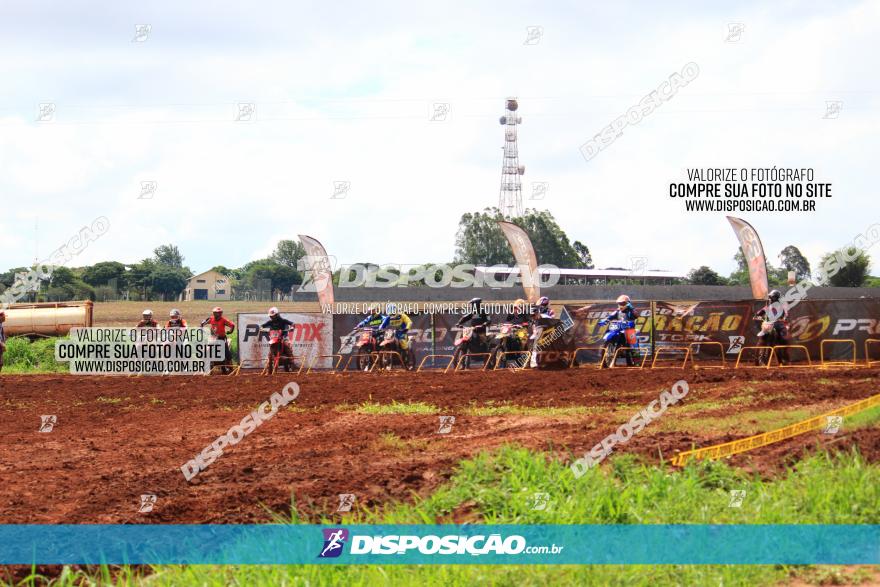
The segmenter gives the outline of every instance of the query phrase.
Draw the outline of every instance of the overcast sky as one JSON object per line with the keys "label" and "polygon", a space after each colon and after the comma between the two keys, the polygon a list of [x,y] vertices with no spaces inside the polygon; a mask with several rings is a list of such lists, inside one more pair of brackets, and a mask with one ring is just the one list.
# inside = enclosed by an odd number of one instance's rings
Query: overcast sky
{"label": "overcast sky", "polygon": [[[524,205],[551,211],[570,237],[588,244],[598,267],[629,266],[632,256],[648,256],[650,267],[683,272],[703,263],[729,274],[737,242],[722,213],[688,213],[667,195],[669,182],[684,179],[687,167],[812,167],[817,178],[833,184],[833,199],[818,202],[816,213],[741,214],[759,231],[771,263],[785,245],[796,244],[812,262],[880,219],[877,192],[880,2],[611,3],[514,1],[499,2],[387,3],[112,2],[102,3],[3,2],[0,15],[0,271],[45,257],[97,216],[107,216],[112,228],[68,265],[78,266],[104,260],[138,261],[162,243],[177,243],[194,272],[219,264],[235,267],[270,253],[278,239],[314,235],[341,262],[419,263],[451,260],[460,214],[498,204],[503,130],[498,121],[507,96],[518,96],[523,120],[519,133]],[[699,65],[699,76],[588,162],[578,148],[690,61]],[[235,120],[239,102],[256,104],[253,121]],[[548,182],[546,198],[531,201],[532,182]],[[40,103],[54,103],[53,120],[37,121]],[[826,101],[842,101],[839,117],[826,117]],[[351,182],[346,197],[332,198],[335,182]],[[446,120],[433,120],[436,104],[449,104]],[[140,197],[144,181],[157,182],[153,196]],[[730,34],[730,23],[742,23],[741,37]]]}

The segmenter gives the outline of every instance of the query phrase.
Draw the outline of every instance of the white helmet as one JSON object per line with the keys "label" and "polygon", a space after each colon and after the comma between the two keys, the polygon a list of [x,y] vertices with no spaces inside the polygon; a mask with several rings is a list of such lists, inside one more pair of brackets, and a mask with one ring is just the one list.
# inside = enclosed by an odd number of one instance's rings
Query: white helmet
{"label": "white helmet", "polygon": [[179,318],[180,316],[180,311],[177,309],[172,309],[169,314],[170,317],[173,318]]}
{"label": "white helmet", "polygon": [[620,305],[625,304],[629,304],[630,300],[629,296],[625,295],[622,295],[617,298],[617,304]]}
{"label": "white helmet", "polygon": [[268,311],[268,315],[270,318],[275,316],[278,315],[279,311],[277,307],[271,307]]}
{"label": "white helmet", "polygon": [[146,309],[142,312],[142,316],[152,316],[152,310],[148,309]]}

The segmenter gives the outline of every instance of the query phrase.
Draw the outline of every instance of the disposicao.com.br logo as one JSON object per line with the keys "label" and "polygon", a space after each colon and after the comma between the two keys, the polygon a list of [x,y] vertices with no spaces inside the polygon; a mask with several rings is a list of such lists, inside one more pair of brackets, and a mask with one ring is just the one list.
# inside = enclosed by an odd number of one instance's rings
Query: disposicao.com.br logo
{"label": "disposicao.com.br logo", "polygon": [[409,554],[434,555],[469,555],[476,556],[485,555],[560,554],[564,547],[555,545],[529,546],[522,535],[510,535],[506,537],[496,533],[485,535],[428,535],[424,536],[412,535],[349,535],[349,530],[342,528],[322,529],[324,539],[319,558],[335,558],[341,555],[347,542],[351,538],[349,551],[350,555],[404,555]]}

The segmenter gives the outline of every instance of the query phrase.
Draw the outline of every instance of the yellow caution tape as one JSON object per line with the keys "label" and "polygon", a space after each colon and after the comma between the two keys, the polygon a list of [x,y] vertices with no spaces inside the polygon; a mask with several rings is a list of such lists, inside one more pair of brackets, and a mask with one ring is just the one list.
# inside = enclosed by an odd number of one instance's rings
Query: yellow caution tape
{"label": "yellow caution tape", "polygon": [[826,426],[828,417],[833,416],[846,416],[860,412],[880,404],[880,393],[866,399],[812,418],[768,432],[734,441],[703,448],[683,452],[673,457],[672,462],[673,466],[682,466],[691,458],[697,459],[706,458],[712,460],[745,452],[785,440]]}

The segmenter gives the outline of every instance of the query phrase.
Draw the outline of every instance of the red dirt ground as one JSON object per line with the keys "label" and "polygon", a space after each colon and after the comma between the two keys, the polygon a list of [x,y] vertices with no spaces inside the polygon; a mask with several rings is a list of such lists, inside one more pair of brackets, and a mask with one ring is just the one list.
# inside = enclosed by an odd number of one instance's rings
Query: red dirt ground
{"label": "red dirt ground", "polygon": [[[669,369],[650,371],[576,369],[550,372],[397,373],[258,377],[93,377],[46,375],[0,377],[0,523],[254,523],[269,520],[268,510],[289,515],[292,495],[300,515],[312,520],[335,517],[339,493],[357,494],[356,507],[412,498],[411,493],[426,494],[450,476],[457,461],[511,442],[569,459],[585,452],[679,379],[689,381],[690,394],[619,450],[638,453],[653,461],[680,451],[743,437],[743,430],[696,428],[692,431],[662,431],[659,423],[687,423],[687,418],[725,417],[750,411],[804,409],[816,415],[877,393],[880,369],[824,371],[778,370],[685,371]],[[300,383],[301,391],[294,410],[283,409],[188,483],[178,468],[289,381]],[[870,460],[880,460],[880,430],[873,428],[831,437],[813,433],[734,458],[732,462],[771,475],[822,441],[838,448],[857,444]],[[341,404],[423,402],[437,406],[440,412],[428,415],[375,415],[335,409]],[[586,406],[595,410],[577,415],[472,415],[473,407],[510,405],[536,408]],[[438,435],[439,413],[457,416],[451,433]],[[141,493],[157,495],[152,513],[138,513]],[[57,415],[54,431],[39,433],[40,414]],[[679,411],[692,402],[710,402],[705,412]],[[736,396],[740,402],[724,405]]]}

